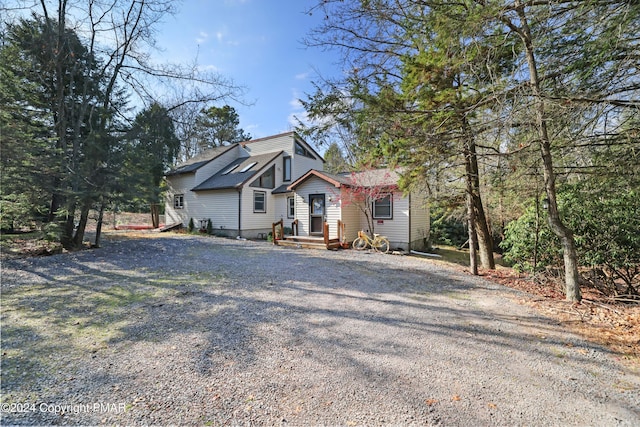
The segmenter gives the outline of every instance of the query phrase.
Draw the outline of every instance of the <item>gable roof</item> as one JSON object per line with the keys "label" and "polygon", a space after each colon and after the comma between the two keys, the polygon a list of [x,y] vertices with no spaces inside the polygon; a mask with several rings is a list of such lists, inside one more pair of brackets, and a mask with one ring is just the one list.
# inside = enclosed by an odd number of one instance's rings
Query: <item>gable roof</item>
{"label": "gable roof", "polygon": [[287,187],[288,190],[293,190],[304,182],[313,177],[317,177],[333,185],[338,188],[342,185],[347,185],[347,182],[342,174],[337,175],[328,173],[323,171],[319,171],[314,169],[311,169]]}
{"label": "gable roof", "polygon": [[[239,158],[235,160],[224,167],[218,172],[192,189],[194,191],[215,190],[241,188],[245,183],[264,169],[264,167],[277,158],[283,151]],[[255,164],[247,170],[243,172],[243,170],[254,163]]]}
{"label": "gable roof", "polygon": [[245,141],[239,143],[243,148],[253,143],[258,142],[289,136],[293,138],[294,142],[302,143],[305,148],[311,151],[314,156],[319,159],[324,163],[326,163],[325,159],[308,143],[295,131],[289,131],[283,133],[261,138],[253,139]]}
{"label": "gable roof", "polygon": [[376,169],[359,172],[349,172],[334,174],[312,169],[306,173],[286,188],[289,190],[293,190],[311,177],[317,177],[333,185],[337,188],[342,186],[353,187],[396,186],[399,179],[399,174],[395,170],[385,169]]}
{"label": "gable roof", "polygon": [[238,144],[230,144],[232,145],[215,147],[204,151],[171,169],[165,176],[180,175],[194,172],[198,169],[229,150],[235,147]]}

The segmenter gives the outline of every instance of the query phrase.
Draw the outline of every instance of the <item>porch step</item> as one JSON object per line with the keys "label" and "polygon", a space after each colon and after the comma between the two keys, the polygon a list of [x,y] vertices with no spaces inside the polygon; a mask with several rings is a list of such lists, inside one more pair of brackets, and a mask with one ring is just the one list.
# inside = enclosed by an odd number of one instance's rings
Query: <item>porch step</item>
{"label": "porch step", "polygon": [[322,237],[293,236],[288,236],[283,240],[276,240],[275,244],[282,246],[296,247],[301,248],[324,249],[338,249],[341,247],[340,243],[338,239],[330,239],[327,245]]}

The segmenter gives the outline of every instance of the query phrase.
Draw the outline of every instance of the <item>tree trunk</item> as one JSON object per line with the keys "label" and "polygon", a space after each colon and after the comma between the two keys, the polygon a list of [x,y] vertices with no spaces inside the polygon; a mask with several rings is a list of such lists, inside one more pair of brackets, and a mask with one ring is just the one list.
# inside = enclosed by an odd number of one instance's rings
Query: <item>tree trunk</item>
{"label": "tree trunk", "polygon": [[486,269],[495,269],[495,263],[493,255],[493,239],[488,226],[480,194],[480,186],[476,147],[474,139],[468,130],[468,125],[466,120],[463,116],[462,120],[467,136],[465,151],[465,164],[468,196],[471,210],[473,208],[473,217],[474,225],[474,237],[477,242],[482,267]]}
{"label": "tree trunk", "polygon": [[65,217],[60,217],[60,223],[62,227],[60,239],[62,245],[65,249],[69,250],[73,250],[73,239],[75,224],[75,217],[74,213],[76,208],[75,201],[68,208],[68,210],[64,216]]}
{"label": "tree trunk", "polygon": [[159,205],[157,204],[151,204],[151,213],[152,225],[154,229],[159,228]]}
{"label": "tree trunk", "polygon": [[101,201],[99,213],[96,228],[96,233],[93,247],[98,248],[100,247],[100,243],[101,233],[103,221],[105,206],[104,197]]}
{"label": "tree trunk", "polygon": [[83,241],[86,227],[88,220],[88,216],[91,205],[91,202],[85,202],[81,209],[80,218],[76,231],[73,238],[73,249],[77,250],[81,248]]}
{"label": "tree trunk", "polygon": [[477,247],[477,236],[475,226],[475,216],[471,194],[467,194],[467,198],[468,224],[469,248],[470,270],[473,275],[478,275],[477,254],[476,245]]}
{"label": "tree trunk", "polygon": [[[530,76],[530,84],[535,98],[536,120],[539,137],[539,143],[543,165],[544,183],[549,204],[548,211],[550,228],[560,239],[562,243],[565,272],[565,291],[567,300],[579,302],[581,298],[576,248],[573,232],[563,224],[558,211],[555,182],[555,175],[553,167],[553,159],[551,151],[551,145],[547,127],[546,108],[540,85],[535,54],[532,41],[532,37],[524,7],[521,3],[517,10],[522,25],[518,32],[524,43],[526,55]],[[510,23],[513,29],[513,23]]]}
{"label": "tree trunk", "polygon": [[473,275],[478,275],[477,255],[476,250],[477,245],[476,220],[476,211],[474,205],[473,186],[471,177],[470,154],[468,150],[465,153],[466,178],[467,196],[468,231],[469,241],[469,249],[470,269]]}

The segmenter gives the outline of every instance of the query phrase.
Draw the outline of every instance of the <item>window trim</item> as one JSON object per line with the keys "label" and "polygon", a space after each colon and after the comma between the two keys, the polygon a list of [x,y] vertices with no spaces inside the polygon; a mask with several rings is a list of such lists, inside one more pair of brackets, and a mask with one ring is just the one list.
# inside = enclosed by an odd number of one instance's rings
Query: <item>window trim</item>
{"label": "window trim", "polygon": [[233,171],[234,170],[240,165],[238,164],[235,165],[230,167],[223,172],[222,175],[226,175]]}
{"label": "window trim", "polygon": [[316,160],[316,157],[305,147],[304,147],[302,143],[296,140],[295,139],[294,151],[296,154]]}
{"label": "window trim", "polygon": [[[275,169],[275,165],[273,165],[267,169],[250,184],[250,187],[262,188],[266,188],[271,189],[275,188],[276,174]],[[264,182],[269,173],[271,177],[271,183]]]}
{"label": "window trim", "polygon": [[295,218],[295,198],[294,196],[291,196],[287,197],[287,218]]}
{"label": "window trim", "polygon": [[[264,191],[260,191],[254,190],[253,197],[253,212],[256,213],[266,213],[267,211],[267,206],[266,192]],[[262,195],[262,202],[263,206],[262,210],[257,210],[256,207],[256,196],[259,196],[257,195]]]}
{"label": "window trim", "polygon": [[[372,202],[372,215],[373,219],[382,219],[380,220],[389,219],[389,220],[393,219],[393,196],[392,192],[382,196]],[[389,216],[382,216],[376,213],[376,208],[379,200],[388,198],[389,200],[388,207],[389,205]],[[386,203],[384,206],[386,207]]]}
{"label": "window trim", "polygon": [[246,172],[253,168],[253,167],[258,163],[254,161],[246,166],[241,170],[238,172],[242,173]]}
{"label": "window trim", "polygon": [[[283,159],[283,181],[287,182],[292,180],[291,175],[292,177],[292,167],[291,156],[284,156]],[[288,166],[288,171],[287,168],[287,164]]]}
{"label": "window trim", "polygon": [[184,194],[175,194],[174,197],[174,203],[173,205],[174,209],[184,209]]}

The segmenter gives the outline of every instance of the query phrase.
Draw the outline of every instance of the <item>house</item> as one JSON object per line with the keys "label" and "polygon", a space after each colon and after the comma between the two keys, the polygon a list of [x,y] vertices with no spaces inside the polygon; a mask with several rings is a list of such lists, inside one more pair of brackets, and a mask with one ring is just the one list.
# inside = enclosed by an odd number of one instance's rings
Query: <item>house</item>
{"label": "house", "polygon": [[216,234],[232,237],[259,238],[271,231],[273,222],[294,217],[293,192],[288,189],[289,185],[310,170],[322,170],[325,160],[294,131],[277,135],[210,149],[176,167],[166,174],[167,190],[165,204],[165,220],[167,224],[181,223],[186,227],[192,218],[196,227],[202,227],[210,219]]}
{"label": "house", "polygon": [[356,238],[359,230],[363,230],[369,234],[377,233],[388,237],[392,249],[415,250],[426,250],[429,233],[429,210],[425,192],[413,191],[405,195],[398,189],[399,174],[396,170],[381,169],[354,173],[332,174],[318,170],[310,170],[288,186],[288,190],[293,191],[295,217],[297,221],[297,236],[323,236],[323,223],[328,223],[328,240],[337,239],[350,243]]}
{"label": "house", "polygon": [[429,212],[424,194],[415,191],[405,195],[398,188],[398,171],[374,170],[357,173],[331,174],[323,171],[324,159],[294,131],[273,136],[210,149],[176,167],[166,174],[165,220],[167,224],[180,223],[186,227],[192,218],[196,227],[205,227],[209,219],[216,234],[231,237],[262,238],[274,229],[274,223],[282,221],[283,226],[290,227],[298,237],[328,241],[352,242],[357,236],[358,229],[385,235],[391,241],[391,248],[422,250],[426,247],[429,231]]}

